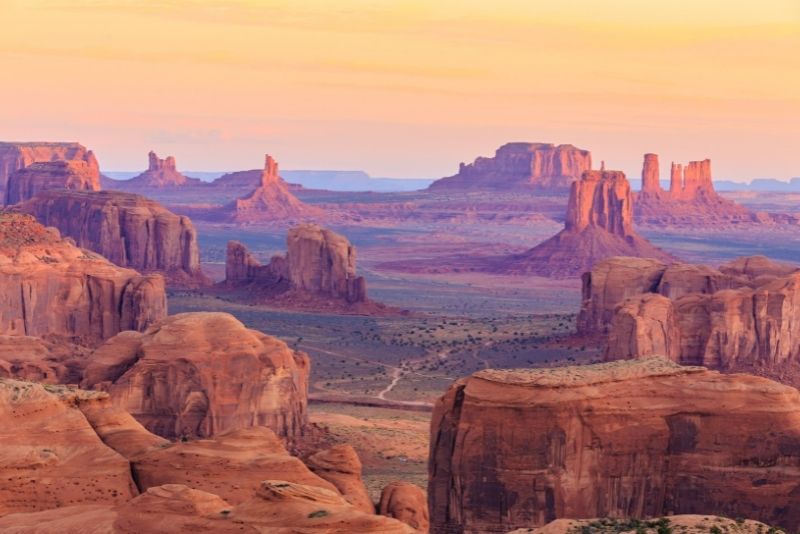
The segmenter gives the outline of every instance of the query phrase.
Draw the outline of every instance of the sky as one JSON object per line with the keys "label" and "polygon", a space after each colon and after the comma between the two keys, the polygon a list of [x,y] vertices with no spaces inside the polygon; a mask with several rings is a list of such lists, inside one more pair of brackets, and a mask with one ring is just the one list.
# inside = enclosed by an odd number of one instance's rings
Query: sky
{"label": "sky", "polygon": [[484,0],[0,0],[0,141],[79,141],[94,150],[105,170],[137,170],[146,167],[148,150],[175,156],[181,169],[221,171],[260,167],[265,152],[274,155],[285,169],[362,169],[375,176],[436,178],[456,173],[459,162],[493,154],[497,147],[509,141],[569,143],[592,151],[594,161],[639,177],[643,152],[659,153],[664,178],[670,162],[711,158],[715,179],[790,178],[800,173],[800,0]]}

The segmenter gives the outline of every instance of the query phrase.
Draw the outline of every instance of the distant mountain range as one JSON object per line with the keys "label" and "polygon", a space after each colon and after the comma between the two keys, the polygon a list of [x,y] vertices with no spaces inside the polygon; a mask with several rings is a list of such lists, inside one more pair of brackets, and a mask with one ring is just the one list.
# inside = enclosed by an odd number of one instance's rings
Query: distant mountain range
{"label": "distant mountain range", "polygon": [[[299,184],[310,189],[323,189],[337,191],[359,191],[398,192],[419,190],[427,187],[435,180],[431,179],[375,178],[362,171],[308,170],[282,170],[281,175],[287,182]],[[187,171],[182,173],[189,177],[198,178],[206,182],[210,182],[224,174],[224,172]],[[126,180],[138,175],[140,171],[133,172],[123,171],[104,171],[105,176],[118,180]]]}

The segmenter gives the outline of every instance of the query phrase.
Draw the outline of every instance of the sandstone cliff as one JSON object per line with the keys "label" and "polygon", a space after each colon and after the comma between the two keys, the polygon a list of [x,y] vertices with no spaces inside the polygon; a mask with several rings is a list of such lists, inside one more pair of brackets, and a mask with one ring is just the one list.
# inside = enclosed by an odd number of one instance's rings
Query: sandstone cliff
{"label": "sandstone cliff", "polygon": [[17,204],[33,197],[42,191],[59,190],[100,191],[100,185],[99,170],[84,161],[57,161],[53,162],[34,163],[11,174],[7,183],[6,201],[7,205]]}
{"label": "sandstone cliff", "polygon": [[175,158],[172,155],[164,159],[159,158],[155,152],[151,151],[148,155],[148,169],[135,177],[128,180],[114,181],[114,188],[124,190],[158,189],[191,186],[200,186],[205,185],[203,181],[196,178],[191,178],[184,175],[177,170]]}
{"label": "sandstone cliff", "polygon": [[670,189],[664,192],[659,182],[658,156],[654,154],[645,154],[642,175],[642,190],[637,196],[634,205],[634,218],[639,224],[666,225],[714,224],[744,222],[762,222],[762,216],[718,195],[714,189],[711,173],[711,160],[693,161],[685,165],[672,163],[670,173]]}
{"label": "sandstone cliff", "polygon": [[166,301],[163,276],[158,275],[139,275],[136,271],[118,267],[100,256],[75,246],[71,241],[60,237],[57,230],[45,228],[28,215],[0,212],[0,335],[26,336],[59,335],[90,343],[108,338],[124,330],[143,330],[166,315]]}
{"label": "sandstone cliff", "polygon": [[315,308],[349,309],[357,313],[377,312],[384,307],[367,299],[366,279],[356,273],[356,250],[344,236],[315,224],[307,223],[291,228],[287,236],[287,252],[285,256],[275,255],[266,266],[259,263],[242,243],[234,241],[228,243],[226,263],[226,279],[219,287],[230,289],[246,290],[248,298],[273,302],[282,302],[287,305],[310,309]]}
{"label": "sandstone cliff", "polygon": [[580,275],[597,262],[610,256],[635,256],[669,260],[670,256],[637,234],[633,229],[632,208],[632,197],[629,183],[621,171],[586,171],[580,180],[572,184],[567,211],[565,227],[560,233],[524,253],[499,259],[491,271],[512,274],[533,274],[552,277],[570,277]]}
{"label": "sandstone cliff", "polygon": [[493,158],[479,157],[471,164],[460,163],[459,174],[438,180],[429,187],[431,192],[469,190],[511,190],[528,189],[565,190],[585,172],[591,169],[591,156],[590,151],[579,149],[571,145],[556,145],[544,143],[533,143],[515,142],[506,144],[498,148]]}
{"label": "sandstone cliff", "polygon": [[434,407],[428,487],[432,532],[506,532],[516,528],[542,525],[559,518],[585,518],[602,517],[643,518],[675,513],[746,517],[794,530],[800,526],[800,507],[796,506],[800,482],[800,391],[763,378],[746,375],[726,375],[696,367],[681,367],[660,358],[586,366],[523,370],[486,370],[456,382]]}
{"label": "sandstone cliff", "polygon": [[278,164],[271,156],[267,155],[265,159],[265,167],[261,174],[259,184],[250,194],[236,200],[222,208],[222,218],[240,224],[266,222],[283,222],[314,219],[321,219],[324,215],[324,211],[317,207],[304,204],[290,191],[287,184],[279,175]]}
{"label": "sandstone cliff", "polygon": [[84,162],[93,172],[99,173],[99,167],[96,159],[92,152],[82,145],[75,143],[16,143],[0,142],[0,201],[5,202],[7,194],[6,190],[9,177],[15,172],[37,162],[72,161]]}
{"label": "sandstone cliff", "polygon": [[176,215],[156,202],[139,195],[114,191],[93,192],[69,191],[45,191],[18,207],[22,211],[34,215],[42,224],[58,228],[63,235],[71,237],[80,246],[97,252],[119,266],[133,268],[143,272],[162,272],[171,285],[182,287],[197,287],[211,283],[201,272],[197,234],[189,217]]}
{"label": "sandstone cliff", "polygon": [[125,332],[109,340],[94,352],[85,371],[83,386],[108,390],[114,403],[129,412],[150,431],[168,438],[208,436],[227,430],[265,425],[290,442],[300,436],[307,421],[307,388],[309,361],[304,353],[291,350],[284,342],[257,331],[248,329],[232,316],[224,313],[201,312],[173,315],[155,324],[143,333]]}
{"label": "sandstone cliff", "polygon": [[[747,261],[739,261],[725,266],[725,273],[707,267],[672,265],[663,270],[658,284],[619,299],[609,315],[608,301],[599,306],[604,310],[595,324],[601,326],[607,321],[608,338],[607,359],[622,359],[664,356],[683,364],[697,364],[725,371],[747,371],[795,385],[800,384],[800,273],[747,275]],[[584,306],[587,316],[596,315],[591,297]],[[770,273],[777,271],[758,261]],[[620,293],[613,290],[605,293],[620,297]],[[603,293],[602,287],[596,291]]]}

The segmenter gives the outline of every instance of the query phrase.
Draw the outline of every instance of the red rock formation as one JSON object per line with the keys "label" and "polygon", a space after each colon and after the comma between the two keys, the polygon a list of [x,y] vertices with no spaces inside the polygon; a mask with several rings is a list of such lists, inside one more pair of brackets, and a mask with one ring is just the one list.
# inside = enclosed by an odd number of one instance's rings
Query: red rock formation
{"label": "red rock formation", "polygon": [[54,190],[99,191],[100,187],[99,169],[84,161],[55,161],[53,162],[34,163],[11,174],[8,180],[6,198],[6,205],[16,204],[32,198],[40,192]]}
{"label": "red rock formation", "polygon": [[171,444],[149,450],[132,458],[133,472],[141,491],[165,484],[181,484],[218,495],[230,503],[237,504],[247,501],[255,495],[263,480],[273,478],[293,483],[309,485],[336,491],[335,487],[310,471],[302,461],[288,453],[277,436],[265,426],[227,431],[212,438]]}
{"label": "red rock formation", "polygon": [[30,336],[13,336],[1,335],[0,340],[0,377],[31,381],[48,384],[75,384],[80,382],[82,369],[90,352],[89,348],[71,344],[61,339],[53,341]]}
{"label": "red rock formation", "polygon": [[197,234],[189,217],[176,215],[156,202],[139,195],[114,191],[93,192],[73,191],[46,191],[19,206],[19,210],[34,215],[42,224],[58,228],[62,234],[75,240],[78,246],[90,249],[104,256],[117,265],[136,269],[142,272],[159,272],[164,274],[171,285],[182,287],[196,287],[209,284],[210,280],[201,272]]}
{"label": "red rock formation", "polygon": [[694,161],[685,166],[672,162],[670,188],[669,192],[662,191],[657,179],[658,175],[658,163],[656,154],[646,154],[642,176],[642,190],[637,196],[634,205],[634,218],[639,224],[669,225],[707,224],[740,222],[759,222],[763,219],[757,214],[733,202],[723,198],[715,192],[712,180],[710,160]]}
{"label": "red rock formation", "polygon": [[415,485],[407,482],[398,481],[391,483],[383,488],[378,508],[379,514],[397,519],[417,530],[421,533],[428,533],[430,525],[427,502],[427,495],[422,489]]}
{"label": "red rock formation", "polygon": [[63,387],[45,386],[34,383],[0,379],[0,440],[2,447],[0,458],[0,516],[16,512],[31,512],[67,505],[94,503],[121,503],[137,494],[127,460],[102,443],[83,415],[75,406],[81,397],[104,394],[69,390]]}
{"label": "red rock formation", "polygon": [[559,518],[624,517],[646,518],[672,513],[746,517],[796,530],[800,525],[800,507],[796,506],[800,477],[800,391],[763,378],[746,375],[726,375],[700,368],[681,367],[660,358],[554,369],[486,370],[456,382],[434,408],[428,488],[432,532],[506,532],[515,528],[537,526]]}
{"label": "red rock formation", "polygon": [[149,430],[164,437],[209,436],[226,430],[266,425],[288,441],[299,437],[307,420],[307,385],[309,369],[308,357],[303,353],[291,350],[283,341],[247,328],[230,314],[203,312],[178,314],[162,320],[143,333],[125,332],[111,339],[94,352],[86,369],[83,385],[107,390],[115,404],[129,412]]}
{"label": "red rock formation", "polygon": [[165,159],[158,158],[157,154],[151,150],[148,155],[148,169],[139,175],[129,180],[115,182],[114,187],[124,190],[157,189],[204,185],[203,181],[198,179],[185,176],[176,169],[176,162],[174,157],[170,156]]}
{"label": "red rock formation", "polygon": [[289,190],[287,184],[278,174],[278,164],[271,156],[267,155],[265,161],[265,167],[261,174],[259,186],[245,197],[236,200],[222,209],[224,218],[236,223],[250,223],[284,221],[291,221],[321,218],[325,213],[319,208],[304,204]]}
{"label": "red rock formation", "polygon": [[226,263],[226,279],[220,286],[227,289],[246,289],[248,298],[299,306],[305,308],[333,308],[363,313],[377,312],[390,309],[367,299],[366,280],[356,273],[356,248],[343,236],[316,224],[306,223],[290,229],[287,236],[287,252],[285,256],[275,255],[267,265],[261,265],[240,242],[232,241],[228,243]]}
{"label": "red rock formation", "polygon": [[552,277],[569,277],[579,275],[589,269],[598,261],[611,256],[631,256],[656,258],[666,260],[671,258],[668,254],[654,246],[635,232],[632,223],[632,198],[629,184],[623,173],[618,171],[590,171],[584,173],[582,179],[572,184],[564,231],[524,253],[499,259],[491,270],[511,274],[533,274]]}
{"label": "red rock formation", "polygon": [[571,145],[556,145],[544,143],[532,143],[516,142],[505,144],[497,150],[494,158],[479,157],[471,164],[460,163],[459,174],[438,180],[429,187],[429,191],[488,190],[507,190],[530,189],[565,190],[585,172],[591,169],[591,155],[589,151],[579,149]]}
{"label": "red rock formation", "polygon": [[375,513],[375,505],[372,501],[362,479],[362,464],[355,450],[349,444],[339,444],[312,455],[305,461],[309,468],[317,475],[332,484],[346,500],[357,509],[366,513]]}
{"label": "red rock formation", "polygon": [[166,315],[166,301],[163,278],[159,275],[140,276],[136,271],[117,267],[98,255],[76,247],[68,240],[61,239],[57,230],[45,228],[28,215],[0,213],[0,312],[0,334],[19,336],[61,335],[89,343],[108,338],[124,330],[143,330]]}
{"label": "red rock formation", "polygon": [[99,167],[96,159],[92,152],[85,147],[77,143],[14,143],[0,142],[0,201],[5,202],[7,183],[10,176],[16,171],[37,162],[66,161],[85,161],[89,167],[99,172]]}

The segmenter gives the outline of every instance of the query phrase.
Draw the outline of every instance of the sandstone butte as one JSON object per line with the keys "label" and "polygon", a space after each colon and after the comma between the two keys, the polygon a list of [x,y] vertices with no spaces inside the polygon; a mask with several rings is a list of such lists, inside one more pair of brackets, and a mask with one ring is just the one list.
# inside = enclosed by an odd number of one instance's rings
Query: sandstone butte
{"label": "sandstone butte", "polygon": [[100,180],[98,168],[84,161],[56,161],[51,162],[34,163],[11,174],[7,183],[6,204],[11,205],[25,201],[44,191],[61,190],[100,191]]}
{"label": "sandstone butte", "polygon": [[307,421],[307,385],[310,365],[307,354],[290,349],[283,341],[248,328],[228,313],[198,312],[173,315],[154,324],[143,332],[122,332],[96,349],[89,359],[82,383],[84,387],[108,391],[114,404],[129,412],[150,431],[171,439],[185,437],[205,437],[228,430],[264,425],[289,441],[299,438]]}
{"label": "sandstone butte", "polygon": [[635,266],[624,258],[613,258],[599,265],[585,277],[584,303],[579,318],[580,331],[607,333],[606,359],[624,359],[663,356],[681,364],[700,365],[727,372],[737,371],[753,373],[796,386],[800,385],[800,271],[794,266],[773,262],[763,257],[749,257],[724,264],[718,269],[700,265],[650,263]]}
{"label": "sandstone butte", "polygon": [[531,190],[565,191],[587,171],[591,169],[591,153],[587,150],[579,149],[571,145],[556,145],[545,143],[511,142],[498,148],[493,158],[479,157],[471,164],[460,163],[458,174],[435,181],[427,190],[434,192],[471,190]]}
{"label": "sandstone butte", "polygon": [[37,162],[72,161],[80,161],[99,174],[99,166],[93,153],[81,144],[73,143],[23,142],[25,143],[0,142],[0,202],[5,202],[7,194],[7,184],[10,176],[15,172]]}
{"label": "sandstone butte", "polygon": [[292,227],[287,234],[287,254],[273,256],[268,264],[262,265],[241,242],[232,241],[228,243],[226,262],[226,279],[217,286],[220,290],[244,292],[244,298],[278,304],[301,309],[323,309],[362,314],[402,313],[368,299],[365,279],[356,273],[356,249],[345,237],[311,222]]}
{"label": "sandstone butte", "polygon": [[154,151],[150,151],[148,155],[148,169],[135,177],[128,180],[111,181],[107,182],[115,189],[128,190],[155,189],[174,188],[188,186],[201,186],[205,184],[201,179],[187,177],[178,171],[176,167],[176,161],[174,157],[170,156],[164,159],[159,158]]}
{"label": "sandstone butte", "polygon": [[578,276],[600,260],[613,256],[626,256],[649,257],[667,260],[672,257],[639,235],[633,228],[632,206],[633,202],[629,183],[623,172],[601,170],[584,172],[580,180],[572,183],[569,199],[564,230],[533,248],[523,253],[496,259],[490,270],[508,274],[530,274],[558,278]]}
{"label": "sandstone butte", "polygon": [[189,217],[176,215],[157,202],[136,194],[113,191],[88,192],[82,191],[50,190],[42,193],[18,206],[18,210],[34,215],[43,225],[57,227],[63,235],[72,238],[78,246],[92,250],[102,255],[121,267],[129,267],[145,273],[162,272],[170,285],[180,287],[197,287],[210,284],[210,280],[202,273],[196,231]]}
{"label": "sandstone butte", "polygon": [[269,155],[265,155],[265,167],[261,173],[258,185],[253,191],[244,197],[237,199],[222,208],[219,218],[240,224],[270,222],[287,222],[323,218],[325,212],[320,208],[303,203],[290,191],[288,185],[279,175],[278,163]]}
{"label": "sandstone butte", "polygon": [[672,162],[670,172],[670,190],[664,190],[660,183],[660,173],[658,155],[650,153],[644,155],[642,175],[642,190],[636,195],[633,214],[637,224],[676,225],[748,222],[765,222],[770,216],[753,212],[746,208],[722,197],[715,191],[711,173],[711,163],[709,159],[689,162],[686,166]]}
{"label": "sandstone butte", "polygon": [[675,514],[699,514],[749,518],[796,531],[800,525],[800,391],[752,374],[726,375],[700,367],[682,367],[664,359],[647,359],[560,368],[482,371],[456,382],[433,408],[428,491],[432,533],[499,532],[544,525],[554,520],[606,517],[643,518]]}
{"label": "sandstone butte", "polygon": [[23,336],[58,336],[89,344],[109,338],[124,330],[143,330],[166,315],[166,300],[163,277],[159,275],[141,275],[133,270],[118,267],[99,255],[77,247],[68,239],[62,239],[57,230],[44,227],[29,215],[0,212],[0,335]]}
{"label": "sandstone butte", "polygon": [[347,502],[332,485],[313,474],[300,460],[289,455],[275,434],[265,427],[231,431],[209,439],[173,444],[148,432],[126,412],[111,404],[108,394],[11,380],[0,379],[0,433],[4,446],[0,461],[0,474],[5,482],[0,488],[0,532],[121,533],[206,531],[211,532],[319,532],[412,533],[417,531],[395,519],[358,510]]}

